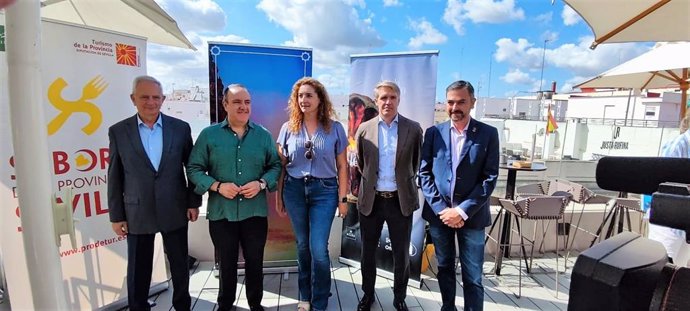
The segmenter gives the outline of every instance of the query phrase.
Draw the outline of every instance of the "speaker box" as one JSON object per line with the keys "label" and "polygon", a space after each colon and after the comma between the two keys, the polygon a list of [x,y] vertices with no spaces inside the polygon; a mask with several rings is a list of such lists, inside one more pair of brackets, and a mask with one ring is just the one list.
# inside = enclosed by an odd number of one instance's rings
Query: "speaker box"
{"label": "speaker box", "polygon": [[568,307],[568,311],[580,311],[589,310],[594,311],[605,310],[609,311],[620,310],[649,310],[651,299],[663,268],[668,261],[666,251],[660,243],[643,238],[636,234],[629,232],[623,232],[586,250],[579,255],[572,272],[570,287]]}

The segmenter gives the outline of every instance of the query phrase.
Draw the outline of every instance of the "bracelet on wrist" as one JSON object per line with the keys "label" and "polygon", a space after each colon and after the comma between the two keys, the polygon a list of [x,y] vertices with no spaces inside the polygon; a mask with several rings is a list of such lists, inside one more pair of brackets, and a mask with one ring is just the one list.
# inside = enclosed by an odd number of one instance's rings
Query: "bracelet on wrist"
{"label": "bracelet on wrist", "polygon": [[220,187],[222,183],[220,182],[218,182],[218,183],[215,190],[217,192],[219,192]]}

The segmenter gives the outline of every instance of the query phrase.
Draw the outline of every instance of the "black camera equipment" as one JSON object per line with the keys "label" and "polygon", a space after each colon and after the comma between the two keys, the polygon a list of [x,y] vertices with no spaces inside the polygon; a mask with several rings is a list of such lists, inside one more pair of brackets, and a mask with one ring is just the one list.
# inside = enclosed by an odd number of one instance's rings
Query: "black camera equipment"
{"label": "black camera equipment", "polygon": [[[669,264],[665,249],[660,243],[641,237],[637,234],[625,231],[582,252],[576,262],[572,272],[568,307],[569,311],[592,310],[690,310],[690,269]],[[596,180],[599,187],[605,190],[642,194],[653,194],[650,216],[650,223],[687,231],[685,236],[690,236],[690,206],[690,159],[678,158],[635,157],[605,157],[599,160],[596,170]]]}

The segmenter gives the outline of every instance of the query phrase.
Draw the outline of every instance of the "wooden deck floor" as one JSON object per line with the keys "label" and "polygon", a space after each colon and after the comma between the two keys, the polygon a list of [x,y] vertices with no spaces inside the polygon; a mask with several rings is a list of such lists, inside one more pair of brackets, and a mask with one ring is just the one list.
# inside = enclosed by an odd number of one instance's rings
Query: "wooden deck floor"
{"label": "wooden deck floor", "polygon": [[[566,310],[570,280],[570,272],[574,262],[574,257],[569,260],[567,273],[559,275],[560,287],[557,299],[555,289],[555,276],[556,256],[552,253],[539,258],[535,258],[531,278],[523,274],[522,281],[522,298],[517,298],[518,288],[517,258],[504,261],[502,276],[492,275],[493,258],[487,257],[484,267],[485,275],[483,282],[485,286],[485,310]],[[328,310],[354,311],[361,295],[361,275],[359,270],[333,261],[332,266],[333,279]],[[265,274],[264,279],[264,296],[262,304],[268,310],[296,310],[297,298],[297,273],[284,273],[282,274]],[[190,289],[193,301],[193,311],[211,311],[217,308],[215,303],[218,290],[218,280],[213,273],[213,264],[209,262],[200,262],[192,270]],[[423,284],[421,288],[408,287],[406,303],[411,310],[422,310],[435,311],[440,310],[441,300],[438,284],[433,271],[429,270],[422,276]],[[392,310],[393,294],[392,281],[378,276],[376,286],[377,301],[372,310]],[[155,297],[156,305],[152,310],[171,310],[171,289]],[[243,284],[244,278],[240,277],[238,281],[238,297],[236,301],[237,310],[248,310]],[[462,289],[458,274],[458,288],[456,302],[460,311],[462,304]],[[559,261],[560,272],[564,270],[562,257]]]}

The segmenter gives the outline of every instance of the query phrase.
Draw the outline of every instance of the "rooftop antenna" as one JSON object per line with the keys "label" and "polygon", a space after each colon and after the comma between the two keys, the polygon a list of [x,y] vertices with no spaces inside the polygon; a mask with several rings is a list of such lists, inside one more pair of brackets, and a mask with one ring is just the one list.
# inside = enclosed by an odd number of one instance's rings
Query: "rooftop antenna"
{"label": "rooftop antenna", "polygon": [[487,87],[487,98],[490,98],[490,88],[491,84],[492,66],[492,58],[490,55],[489,70],[488,80]]}

